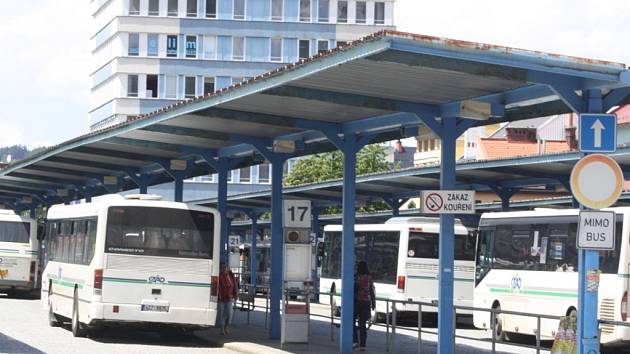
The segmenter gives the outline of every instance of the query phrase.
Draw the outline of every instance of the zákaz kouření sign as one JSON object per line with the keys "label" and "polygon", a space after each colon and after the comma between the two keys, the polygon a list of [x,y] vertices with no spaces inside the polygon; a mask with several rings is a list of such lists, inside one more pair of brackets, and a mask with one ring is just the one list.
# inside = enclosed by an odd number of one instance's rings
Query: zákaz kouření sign
{"label": "z\u00e1kaz kou\u0159en\u00ed sign", "polygon": [[432,191],[422,191],[421,196],[421,212],[427,214],[475,214],[475,191],[459,190],[434,190]]}

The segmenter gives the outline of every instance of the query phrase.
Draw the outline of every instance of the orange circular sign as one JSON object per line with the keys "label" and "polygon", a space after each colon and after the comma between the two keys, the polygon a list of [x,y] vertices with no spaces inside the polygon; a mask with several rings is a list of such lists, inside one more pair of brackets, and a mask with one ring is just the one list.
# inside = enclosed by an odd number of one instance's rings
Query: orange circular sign
{"label": "orange circular sign", "polygon": [[605,155],[599,154],[591,154],[579,160],[572,170],[570,180],[571,190],[574,197],[584,206],[594,209],[599,209],[608,207],[615,203],[621,194],[624,180],[623,174],[621,169],[615,160]]}

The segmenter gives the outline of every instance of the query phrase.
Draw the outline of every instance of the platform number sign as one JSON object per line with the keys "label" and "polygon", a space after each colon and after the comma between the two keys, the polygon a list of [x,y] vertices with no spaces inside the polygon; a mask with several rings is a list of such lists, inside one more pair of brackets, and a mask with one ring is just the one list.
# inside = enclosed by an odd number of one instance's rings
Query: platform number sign
{"label": "platform number sign", "polygon": [[308,200],[284,200],[284,227],[301,228],[311,228],[311,202]]}

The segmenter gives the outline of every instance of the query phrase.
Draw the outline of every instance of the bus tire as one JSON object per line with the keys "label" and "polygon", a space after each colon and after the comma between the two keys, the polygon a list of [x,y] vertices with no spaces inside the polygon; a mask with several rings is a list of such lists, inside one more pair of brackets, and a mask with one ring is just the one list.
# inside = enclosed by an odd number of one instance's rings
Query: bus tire
{"label": "bus tire", "polygon": [[[496,317],[496,322],[494,327],[493,330],[495,332],[494,337],[496,338],[497,342],[501,342],[508,341],[509,339],[506,332],[504,331],[503,330],[503,319],[504,315],[502,314],[497,314]],[[497,304],[492,308],[500,312],[501,308],[500,304]]]}
{"label": "bus tire", "polygon": [[48,323],[50,327],[59,327],[61,323],[60,324],[59,318],[54,312],[53,308],[52,295],[52,286],[51,286],[48,293]]}
{"label": "bus tire", "polygon": [[71,328],[73,337],[81,337],[85,336],[85,329],[79,320],[79,305],[78,292],[75,288],[73,303],[72,322]]}

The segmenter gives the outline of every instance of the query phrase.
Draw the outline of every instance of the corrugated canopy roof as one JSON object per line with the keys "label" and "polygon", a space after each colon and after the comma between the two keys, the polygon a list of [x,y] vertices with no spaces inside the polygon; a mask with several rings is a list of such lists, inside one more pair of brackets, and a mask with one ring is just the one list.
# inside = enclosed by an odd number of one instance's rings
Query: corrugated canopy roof
{"label": "corrugated canopy roof", "polygon": [[[414,135],[427,118],[453,116],[461,101],[471,99],[491,103],[496,117],[475,123],[480,125],[563,113],[581,109],[581,89],[603,89],[606,105],[626,102],[630,75],[623,64],[389,31],[384,31],[298,63],[289,65],[210,95],[180,102],[121,124],[73,139],[27,159],[12,164],[0,172],[0,200],[19,208],[30,207],[15,202],[24,196],[34,197],[35,202],[53,203],[63,200],[57,191],[65,189],[99,195],[117,189],[133,189],[146,175],[151,185],[173,180],[172,171],[168,171],[170,159],[187,159],[189,166],[184,177],[191,177],[212,172],[203,158],[238,158],[237,167],[258,164],[264,160],[255,148],[271,146],[276,139],[296,141],[296,156],[331,150],[335,148],[321,131],[326,129],[338,136],[351,133],[369,137],[374,143]],[[117,185],[108,189],[106,176],[116,176]],[[405,183],[422,183],[424,177],[414,177]]]}

